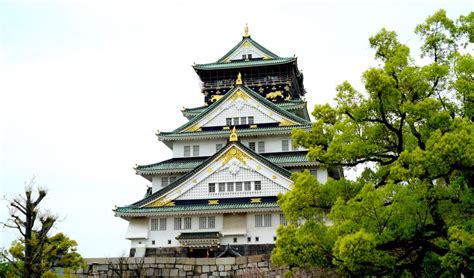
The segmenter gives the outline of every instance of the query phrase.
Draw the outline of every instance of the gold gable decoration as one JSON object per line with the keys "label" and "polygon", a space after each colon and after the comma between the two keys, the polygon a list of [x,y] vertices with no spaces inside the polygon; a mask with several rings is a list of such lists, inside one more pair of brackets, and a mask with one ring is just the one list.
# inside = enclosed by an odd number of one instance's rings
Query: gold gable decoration
{"label": "gold gable decoration", "polygon": [[236,142],[238,141],[238,137],[236,129],[236,127],[234,126],[231,133],[229,138],[229,142]]}
{"label": "gold gable decoration", "polygon": [[231,101],[234,102],[238,100],[239,98],[243,100],[245,102],[247,102],[248,98],[248,95],[243,92],[240,90],[237,91],[233,94],[232,95],[230,98]]}
{"label": "gold gable decoration", "polygon": [[234,158],[238,159],[241,163],[246,164],[246,163],[249,158],[246,154],[236,147],[234,146],[230,148],[221,159],[223,165],[227,164],[230,160]]}
{"label": "gold gable decoration", "polygon": [[249,30],[247,22],[244,28],[244,37],[249,37]]}
{"label": "gold gable decoration", "polygon": [[237,78],[235,84],[237,85],[241,85],[243,84],[242,80],[242,76],[240,72],[239,72],[237,76]]}
{"label": "gold gable decoration", "polygon": [[289,126],[296,125],[296,123],[287,119],[282,119],[279,124],[279,126]]}
{"label": "gold gable decoration", "polygon": [[175,206],[175,203],[170,200],[166,198],[160,198],[147,205],[145,206],[148,207],[156,207],[171,206]]}

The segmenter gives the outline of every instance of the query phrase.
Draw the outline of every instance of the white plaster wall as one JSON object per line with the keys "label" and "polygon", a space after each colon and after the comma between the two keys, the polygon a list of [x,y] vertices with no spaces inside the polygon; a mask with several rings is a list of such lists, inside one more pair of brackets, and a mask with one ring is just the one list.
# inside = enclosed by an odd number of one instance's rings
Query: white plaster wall
{"label": "white plaster wall", "polygon": [[[227,142],[226,140],[209,140],[205,141],[179,141],[174,143],[173,152],[173,157],[176,158],[180,157],[184,157],[184,146],[191,146],[191,158],[192,156],[192,145],[199,145],[200,150],[199,155],[202,156],[209,156],[213,155],[216,151],[216,144],[223,144],[224,147]],[[290,135],[286,136],[276,136],[256,137],[240,138],[241,143],[248,147],[249,142],[254,142],[265,141],[265,153],[276,152],[282,152],[282,140],[289,139],[289,151],[296,151],[307,150],[304,148],[300,147],[293,149]],[[256,151],[258,146],[256,144]]]}
{"label": "white plaster wall", "polygon": [[179,177],[180,176],[175,174],[171,175],[164,174],[162,175],[156,175],[152,176],[152,193],[153,193],[163,188],[162,181],[162,177],[176,177],[177,180]]}
{"label": "white plaster wall", "polygon": [[[199,216],[192,216],[192,226],[190,230],[174,230],[174,217],[167,217],[167,230],[163,231],[150,231],[151,224],[148,225],[148,239],[131,239],[131,248],[142,247],[152,248],[161,247],[179,247],[180,243],[176,238],[181,232],[206,232],[215,231],[222,232],[223,228],[223,215],[216,215],[215,229],[199,229]],[[280,213],[263,212],[257,214],[272,214],[272,227],[255,227],[255,213],[248,213],[246,217],[247,234],[243,235],[232,235],[221,237],[221,245],[234,244],[275,244],[274,238],[276,235],[276,230],[280,224]],[[251,242],[247,242],[247,237],[251,237]],[[233,238],[237,238],[237,243],[233,243]],[[256,242],[255,239],[258,235],[260,241]],[[171,244],[168,244],[168,240],[171,240]],[[155,244],[151,243],[155,240]]]}
{"label": "white plaster wall", "polygon": [[264,57],[263,53],[254,46],[252,45],[248,45],[244,44],[237,49],[229,56],[230,60],[237,60],[242,59],[242,54],[252,54],[252,58],[262,58]]}
{"label": "white plaster wall", "polygon": [[216,151],[216,144],[221,144],[225,147],[226,142],[225,138],[224,140],[209,140],[203,141],[205,140],[199,141],[178,141],[173,143],[173,157],[175,158],[180,157],[184,157],[184,146],[190,146],[191,148],[191,158],[192,156],[192,146],[195,145],[199,145],[199,156],[209,156],[213,155]]}

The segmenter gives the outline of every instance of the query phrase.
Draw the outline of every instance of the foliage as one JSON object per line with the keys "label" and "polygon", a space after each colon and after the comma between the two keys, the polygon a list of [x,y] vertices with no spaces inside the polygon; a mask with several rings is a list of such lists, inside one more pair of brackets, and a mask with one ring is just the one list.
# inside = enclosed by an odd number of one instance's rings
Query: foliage
{"label": "foliage", "polygon": [[49,233],[57,218],[48,213],[41,213],[39,209],[39,205],[46,195],[46,191],[42,189],[38,189],[38,194],[34,198],[31,182],[25,191],[25,196],[18,196],[10,202],[10,220],[3,225],[9,228],[16,229],[20,235],[19,239],[14,241],[7,253],[2,253],[2,257],[10,263],[11,275],[17,275],[23,277],[55,277],[54,272],[54,268],[63,268],[66,273],[70,270],[79,268],[84,265],[84,261],[76,249],[77,243],[60,232],[50,237]]}
{"label": "foliage", "polygon": [[347,81],[338,86],[334,105],[317,105],[312,113],[315,118],[311,131],[293,130],[293,140],[309,149],[308,158],[332,166],[347,167],[362,166],[367,167],[356,181],[330,179],[324,184],[319,183],[308,171],[293,174],[294,185],[290,192],[279,197],[279,203],[290,224],[277,230],[278,239],[271,258],[275,263],[296,268],[319,267],[332,268],[348,276],[380,275],[395,276],[406,275],[434,277],[464,274],[467,278],[474,275],[474,191],[474,124],[474,57],[462,50],[474,42],[474,12],[455,21],[449,19],[441,9],[414,30],[422,39],[421,55],[427,63],[416,65],[408,47],[400,43],[395,32],[384,29],[368,40],[380,65],[364,72],[362,78],[366,92],[361,94]]}

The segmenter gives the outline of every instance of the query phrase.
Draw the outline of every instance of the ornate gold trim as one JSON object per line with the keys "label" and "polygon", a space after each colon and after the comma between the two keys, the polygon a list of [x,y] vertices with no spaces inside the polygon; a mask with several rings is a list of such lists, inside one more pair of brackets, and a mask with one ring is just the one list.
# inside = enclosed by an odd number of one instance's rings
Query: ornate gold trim
{"label": "ornate gold trim", "polygon": [[261,203],[262,202],[262,198],[251,198],[250,201],[250,203]]}
{"label": "ornate gold trim", "polygon": [[208,200],[208,205],[218,205],[219,204],[219,200]]}
{"label": "ornate gold trim", "polygon": [[223,165],[227,164],[230,160],[234,158],[238,159],[241,163],[246,164],[246,163],[249,158],[246,154],[239,149],[237,147],[233,146],[225,153],[221,159]]}
{"label": "ornate gold trim", "polygon": [[238,141],[238,137],[236,129],[236,127],[234,126],[231,133],[229,137],[229,142],[236,142]]}

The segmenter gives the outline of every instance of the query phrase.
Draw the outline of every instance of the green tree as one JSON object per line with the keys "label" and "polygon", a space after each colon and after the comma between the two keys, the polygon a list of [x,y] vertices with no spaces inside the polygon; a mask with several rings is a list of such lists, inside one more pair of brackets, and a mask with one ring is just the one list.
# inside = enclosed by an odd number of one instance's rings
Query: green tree
{"label": "green tree", "polygon": [[64,268],[66,271],[79,268],[84,264],[84,261],[76,249],[77,243],[61,233],[49,237],[49,233],[56,221],[56,217],[48,213],[42,213],[39,208],[41,202],[47,194],[46,190],[38,188],[36,196],[33,193],[33,180],[25,190],[25,196],[19,195],[11,201],[9,206],[10,212],[10,219],[4,225],[4,227],[16,229],[20,235],[19,239],[13,242],[8,252],[2,252],[1,257],[9,262],[10,269],[12,273],[21,277],[56,277],[53,273],[54,268]]}
{"label": "green tree", "polygon": [[474,57],[463,49],[474,42],[474,12],[455,21],[450,20],[442,9],[415,28],[423,42],[421,50],[424,65],[416,65],[407,46],[400,43],[395,32],[383,29],[369,40],[379,65],[362,73],[366,93],[357,92],[347,81],[338,86],[334,105],[317,105],[312,114],[316,118],[311,131],[293,130],[293,138],[296,143],[309,149],[308,157],[331,166],[348,167],[361,166],[366,168],[355,181],[329,179],[326,184],[320,184],[308,171],[293,174],[294,183],[291,192],[279,197],[279,203],[290,224],[277,230],[278,238],[272,257],[275,263],[296,268],[317,267],[332,268],[349,276],[380,275],[397,276],[409,274],[414,276],[437,277],[463,274],[467,277],[474,276],[474,200],[473,196],[474,174]]}

